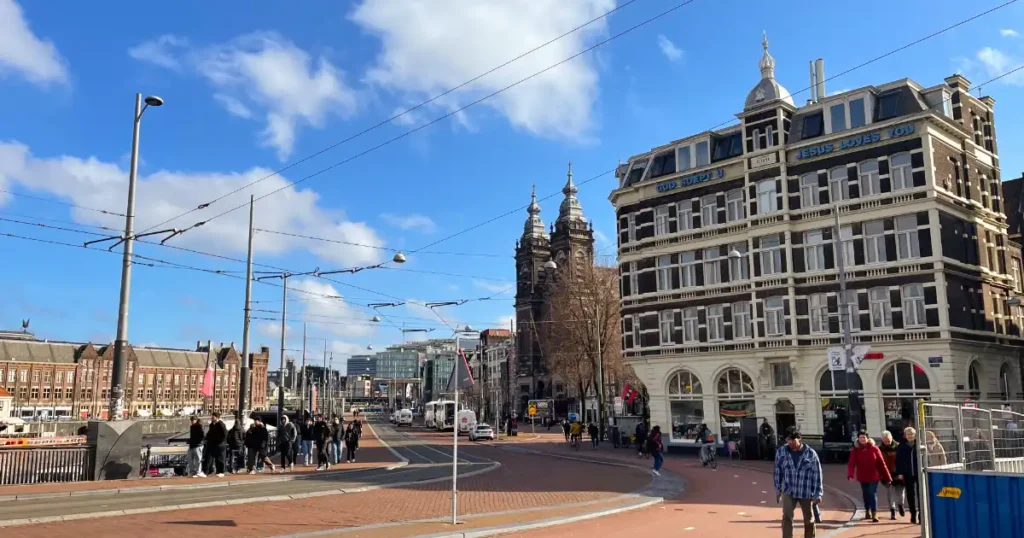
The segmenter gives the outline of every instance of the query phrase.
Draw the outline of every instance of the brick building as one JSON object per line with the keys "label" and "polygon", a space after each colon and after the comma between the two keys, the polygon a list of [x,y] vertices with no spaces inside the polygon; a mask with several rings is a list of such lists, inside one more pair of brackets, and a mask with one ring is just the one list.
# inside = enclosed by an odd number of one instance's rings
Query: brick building
{"label": "brick building", "polygon": [[[13,395],[14,416],[24,418],[53,416],[73,418],[106,417],[109,401],[113,353],[112,346],[62,342],[41,341],[23,333],[16,337],[0,338],[0,385]],[[239,356],[233,345],[225,346],[198,343],[195,350],[134,347],[127,347],[126,410],[132,415],[172,415],[188,409],[231,412],[236,408]],[[251,353],[252,410],[266,409],[267,373],[269,349],[265,347],[258,353]],[[199,394],[207,363],[215,367],[214,396],[206,398]]]}
{"label": "brick building", "polygon": [[[1013,298],[1022,292],[1021,247],[1008,233],[1008,215],[1019,210],[1004,203],[995,126],[994,99],[969,94],[970,83],[958,74],[928,88],[908,79],[828,95],[820,81],[811,100],[800,107],[774,76],[775,63],[764,40],[760,80],[748,95],[737,125],[680,139],[635,156],[618,169],[619,187],[610,194],[618,219],[624,355],[649,390],[652,421],[670,430],[670,443],[692,443],[696,425],[705,422],[725,439],[737,439],[742,417],[766,417],[780,429],[791,424],[832,441],[845,441],[849,401],[844,373],[833,376],[828,366],[827,348],[843,344],[843,326],[849,321],[854,345],[868,352],[852,381],[861,405],[854,413],[874,436],[887,428],[898,435],[914,419],[913,400],[1022,399],[1019,354],[1024,316]],[[844,261],[849,286],[840,298],[837,257]],[[834,219],[839,212],[839,253],[833,247]]]}

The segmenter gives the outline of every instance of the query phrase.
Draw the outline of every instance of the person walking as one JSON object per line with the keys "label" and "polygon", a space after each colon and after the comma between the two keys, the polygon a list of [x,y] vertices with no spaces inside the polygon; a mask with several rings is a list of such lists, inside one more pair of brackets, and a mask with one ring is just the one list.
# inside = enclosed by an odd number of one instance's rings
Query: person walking
{"label": "person walking", "polygon": [[197,416],[192,416],[190,425],[187,455],[186,476],[202,478],[206,476],[202,469],[202,455],[205,436],[202,426]]}
{"label": "person walking", "polygon": [[887,484],[891,483],[891,478],[880,450],[865,431],[859,431],[857,441],[850,455],[848,466],[848,480],[855,480],[860,484],[866,513],[865,519],[869,518],[874,522],[878,522],[877,513],[877,490],[880,482]]}
{"label": "person walking", "polygon": [[342,456],[342,442],[344,434],[344,424],[340,421],[338,417],[334,417],[331,426],[331,443],[332,463],[337,464],[341,462]]}
{"label": "person walking", "polygon": [[327,453],[331,437],[330,426],[325,420],[322,415],[318,415],[313,429],[314,433],[314,442],[317,452],[317,471],[321,471],[329,469],[329,461]]}
{"label": "person walking", "polygon": [[566,443],[570,441],[570,424],[567,419],[563,419],[561,424],[565,439]]}
{"label": "person walking", "polygon": [[233,474],[239,469],[243,468],[245,464],[244,453],[244,430],[242,426],[242,420],[236,419],[232,427],[228,432],[227,446],[229,453],[229,471]]}
{"label": "person walking", "polygon": [[312,416],[307,416],[300,428],[301,445],[300,452],[304,459],[304,466],[309,467],[312,457],[312,451],[314,435],[313,428],[314,426]]}
{"label": "person walking", "polygon": [[270,468],[271,472],[275,472],[275,465],[271,462],[267,456],[267,447],[269,439],[269,432],[258,416],[253,416],[253,423],[246,432],[245,439],[245,444],[247,451],[247,466],[248,474],[256,474],[256,462],[261,462]]}
{"label": "person walking", "polygon": [[204,466],[208,472],[215,472],[218,477],[224,477],[225,459],[225,455],[227,450],[228,432],[226,426],[221,420],[221,413],[214,411],[212,415],[211,421],[206,434],[204,453]]}
{"label": "person walking", "polygon": [[291,422],[287,415],[282,415],[282,424],[278,431],[278,439],[279,449],[281,453],[281,468],[282,472],[290,470],[294,470],[294,466],[296,458],[296,452],[295,448],[298,437],[298,430],[295,424]]}
{"label": "person walking", "polygon": [[903,482],[905,489],[905,495],[911,519],[911,524],[917,524],[918,488],[918,478],[920,474],[918,447],[916,443],[916,430],[910,426],[904,429],[904,441],[897,447],[895,466],[897,479]]}
{"label": "person walking", "polygon": [[642,421],[637,424],[635,431],[635,440],[638,452],[638,457],[644,457],[646,449],[647,431],[645,423]]}
{"label": "person walking", "polygon": [[822,471],[819,457],[813,449],[802,442],[801,434],[797,428],[791,427],[786,432],[786,444],[775,451],[774,484],[777,502],[781,502],[783,511],[782,526],[782,538],[793,538],[794,517],[796,506],[800,506],[804,531],[804,538],[813,538],[815,534],[815,522],[812,518],[813,508],[820,503],[823,495]]}
{"label": "person walking", "polygon": [[362,431],[362,421],[358,419],[356,419],[354,427],[356,432],[357,437],[361,439]]}
{"label": "person walking", "polygon": [[359,437],[357,431],[351,422],[345,432],[344,439],[346,450],[346,461],[349,463],[355,463],[355,456],[359,441]]}
{"label": "person walking", "polygon": [[592,445],[592,449],[596,449],[598,446],[599,431],[597,425],[592,422],[588,426],[587,430],[591,440]]}
{"label": "person walking", "polygon": [[660,476],[660,471],[663,464],[663,450],[662,435],[660,427],[656,425],[652,429],[647,441],[647,449],[654,459],[652,474],[655,476]]}
{"label": "person walking", "polygon": [[905,516],[904,506],[905,500],[904,480],[899,479],[896,470],[896,460],[899,444],[894,439],[890,431],[887,430],[882,433],[882,442],[879,447],[881,453],[887,469],[892,479],[891,483],[886,486],[887,500],[890,512],[890,519],[895,521],[897,509],[901,518]]}

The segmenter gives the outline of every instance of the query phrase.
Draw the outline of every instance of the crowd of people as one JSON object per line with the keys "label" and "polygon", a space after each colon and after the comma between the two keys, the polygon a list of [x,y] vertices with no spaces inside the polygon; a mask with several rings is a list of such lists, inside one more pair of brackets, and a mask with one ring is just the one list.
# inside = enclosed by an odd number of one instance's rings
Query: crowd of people
{"label": "crowd of people", "polygon": [[[316,470],[321,471],[343,462],[354,463],[362,432],[362,421],[356,418],[347,423],[336,416],[329,419],[320,413],[314,417],[307,414],[297,425],[284,415],[274,440],[259,415],[255,415],[247,429],[237,420],[229,430],[219,414],[215,411],[205,431],[197,416],[191,418],[186,459],[185,476],[202,478],[212,473],[221,478],[226,472],[234,474],[244,469],[251,475],[268,468],[273,472],[293,471],[300,456],[304,466],[309,467],[315,456]],[[280,464],[275,464],[270,458],[272,442],[276,444]]]}

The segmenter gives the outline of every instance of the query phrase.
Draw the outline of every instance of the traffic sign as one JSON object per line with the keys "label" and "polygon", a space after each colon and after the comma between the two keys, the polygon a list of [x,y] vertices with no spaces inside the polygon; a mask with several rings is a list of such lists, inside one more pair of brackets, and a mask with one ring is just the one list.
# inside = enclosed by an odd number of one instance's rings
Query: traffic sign
{"label": "traffic sign", "polygon": [[528,415],[532,417],[536,415],[537,413],[537,409],[536,405],[530,405],[528,408]]}

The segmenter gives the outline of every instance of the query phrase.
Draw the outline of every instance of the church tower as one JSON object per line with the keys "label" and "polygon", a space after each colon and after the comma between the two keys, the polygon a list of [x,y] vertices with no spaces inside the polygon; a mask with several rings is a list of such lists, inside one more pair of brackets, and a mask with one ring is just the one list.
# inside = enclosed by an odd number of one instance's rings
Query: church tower
{"label": "church tower", "polygon": [[551,255],[555,262],[560,268],[571,260],[575,261],[573,266],[581,263],[592,264],[594,257],[594,231],[591,223],[584,217],[581,205],[577,197],[578,189],[573,181],[571,163],[569,163],[566,183],[562,190],[564,197],[551,236]]}
{"label": "church tower", "polygon": [[524,225],[523,234],[516,245],[516,261],[517,291],[515,301],[518,339],[517,352],[517,370],[514,374],[518,380],[517,388],[528,385],[528,390],[517,390],[522,401],[517,408],[525,409],[527,400],[545,395],[536,395],[537,378],[545,374],[541,358],[541,345],[536,331],[537,323],[544,318],[545,276],[545,265],[550,259],[550,240],[540,216],[541,210],[536,197],[536,188],[534,187],[527,210],[528,216]]}

